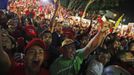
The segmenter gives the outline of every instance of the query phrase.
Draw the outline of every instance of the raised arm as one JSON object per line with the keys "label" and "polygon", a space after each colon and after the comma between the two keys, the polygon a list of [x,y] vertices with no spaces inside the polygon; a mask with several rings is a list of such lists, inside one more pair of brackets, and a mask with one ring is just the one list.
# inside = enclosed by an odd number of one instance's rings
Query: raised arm
{"label": "raised arm", "polygon": [[0,29],[0,75],[3,75],[3,73],[6,73],[9,69],[11,65],[11,63],[7,53],[3,50],[2,45],[2,40],[1,31],[1,27]]}
{"label": "raised arm", "polygon": [[108,32],[106,31],[108,31],[110,27],[109,28],[110,24],[109,22],[104,22],[103,28],[92,38],[84,48],[84,55],[86,59],[87,57],[87,56],[97,48],[105,38],[107,36]]}

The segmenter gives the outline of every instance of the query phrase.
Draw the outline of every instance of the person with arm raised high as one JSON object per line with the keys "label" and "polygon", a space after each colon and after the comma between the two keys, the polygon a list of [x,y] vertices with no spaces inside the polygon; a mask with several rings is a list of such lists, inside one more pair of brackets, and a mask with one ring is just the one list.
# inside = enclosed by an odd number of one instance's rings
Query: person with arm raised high
{"label": "person with arm raised high", "polygon": [[[74,40],[66,38],[68,39],[65,39],[62,43],[61,50],[60,50],[62,54],[61,55],[60,57],[55,60],[52,64],[50,68],[50,71],[51,75],[77,75],[80,69],[80,65],[82,64],[83,60],[87,58],[90,53],[94,51],[103,41],[107,35],[108,34],[107,31],[108,31],[110,27],[109,28],[110,23],[108,22],[104,22],[103,27],[88,43],[84,48],[77,50],[76,49],[74,41]],[[53,70],[54,69],[56,70]]]}

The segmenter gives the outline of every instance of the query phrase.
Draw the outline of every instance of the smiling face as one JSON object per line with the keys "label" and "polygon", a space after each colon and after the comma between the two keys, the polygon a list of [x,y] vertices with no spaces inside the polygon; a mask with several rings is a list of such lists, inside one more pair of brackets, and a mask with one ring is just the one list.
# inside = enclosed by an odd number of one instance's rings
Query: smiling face
{"label": "smiling face", "polygon": [[27,50],[25,58],[25,62],[27,69],[29,69],[31,71],[37,71],[41,68],[40,67],[42,64],[44,60],[44,52],[43,48],[42,48],[39,46],[35,45],[33,46]]}

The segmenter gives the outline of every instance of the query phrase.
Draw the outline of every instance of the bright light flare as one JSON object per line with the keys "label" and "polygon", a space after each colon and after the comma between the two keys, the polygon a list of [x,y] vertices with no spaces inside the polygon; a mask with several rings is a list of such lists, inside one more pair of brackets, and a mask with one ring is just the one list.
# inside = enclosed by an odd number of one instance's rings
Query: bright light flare
{"label": "bright light flare", "polygon": [[48,0],[39,0],[44,3],[48,3],[50,1]]}
{"label": "bright light flare", "polygon": [[42,5],[46,5],[47,4],[51,2],[48,0],[40,0],[40,4]]}

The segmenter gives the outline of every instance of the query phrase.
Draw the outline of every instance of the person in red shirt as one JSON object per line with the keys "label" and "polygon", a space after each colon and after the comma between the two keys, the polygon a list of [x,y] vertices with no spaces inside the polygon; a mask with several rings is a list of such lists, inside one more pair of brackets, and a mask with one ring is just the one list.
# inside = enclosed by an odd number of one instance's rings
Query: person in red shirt
{"label": "person in red shirt", "polygon": [[[5,72],[1,72],[0,70],[0,75],[6,75],[6,74],[2,74],[3,73],[7,73],[7,74],[8,75],[50,75],[48,70],[44,68],[41,67],[43,62],[46,58],[46,56],[45,52],[46,46],[43,41],[37,38],[32,39],[34,40],[29,41],[24,50],[24,55],[25,53],[24,59],[24,63],[17,63],[13,61],[10,61],[9,57],[6,52],[2,49],[2,48],[0,44],[0,65],[1,69],[3,66],[3,71]],[[0,32],[0,37],[2,37],[1,34]],[[2,44],[1,42],[0,42],[1,45]],[[1,41],[1,38],[0,40]]]}

